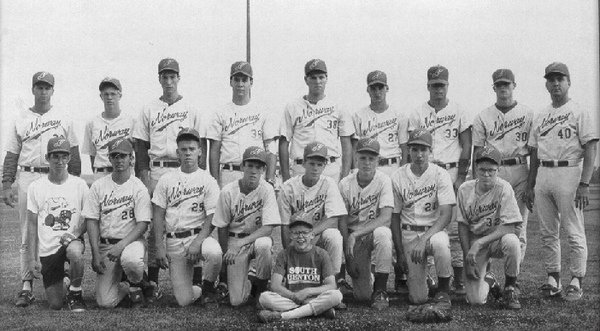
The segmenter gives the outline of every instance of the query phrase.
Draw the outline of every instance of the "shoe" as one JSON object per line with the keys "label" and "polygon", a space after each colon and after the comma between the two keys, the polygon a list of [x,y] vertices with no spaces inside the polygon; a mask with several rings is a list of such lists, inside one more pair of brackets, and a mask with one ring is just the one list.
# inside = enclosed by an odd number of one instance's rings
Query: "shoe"
{"label": "shoe", "polygon": [[216,297],[218,301],[218,303],[228,303],[229,301],[229,295],[228,288],[227,284],[223,282],[219,282],[216,288]]}
{"label": "shoe", "polygon": [[388,295],[386,291],[375,291],[372,296],[371,307],[376,309],[378,310],[382,310],[389,307],[389,299]]}
{"label": "shoe", "polygon": [[345,279],[341,278],[342,279],[338,279],[337,284],[338,288],[344,297],[353,295],[353,289],[352,287]]}
{"label": "shoe", "polygon": [[322,317],[329,319],[335,319],[336,317],[336,312],[334,308],[330,308],[321,314]]}
{"label": "shoe", "polygon": [[509,286],[504,289],[503,300],[503,304],[504,304],[506,308],[510,309],[517,310],[521,309],[521,305],[519,301],[519,292],[518,288],[511,286]]}
{"label": "shoe", "polygon": [[491,284],[489,290],[489,294],[496,300],[498,300],[502,298],[502,293],[500,284],[497,281],[494,274],[490,272],[489,272],[485,274],[484,280],[489,284]]}
{"label": "shoe", "polygon": [[150,281],[144,286],[143,291],[144,296],[147,301],[147,302],[152,303],[157,301],[161,299],[163,295],[161,288],[160,288],[156,282],[152,281]]}
{"label": "shoe", "polygon": [[557,287],[547,283],[543,285],[542,285],[540,289],[541,289],[542,293],[543,296],[551,298],[552,297],[556,297],[560,295],[562,291],[562,286],[560,283]]}
{"label": "shoe", "polygon": [[18,307],[26,307],[30,305],[35,299],[34,295],[33,295],[32,291],[28,290],[23,290],[19,292],[15,305]]}
{"label": "shoe", "polygon": [[428,274],[426,280],[428,288],[428,296],[432,298],[436,296],[435,295],[437,291],[437,284],[435,280],[432,276]]}
{"label": "shoe", "polygon": [[146,304],[142,289],[140,288],[137,289],[129,292],[129,297],[131,304],[131,308],[143,308],[147,305]]}
{"label": "shoe", "polygon": [[436,294],[433,300],[433,302],[434,304],[449,308],[451,307],[451,300],[449,294],[445,292],[441,291],[437,293]]}
{"label": "shoe", "polygon": [[335,309],[340,310],[346,310],[347,308],[346,304],[344,302],[340,302],[340,304],[338,304],[335,308]]}
{"label": "shoe", "polygon": [[456,295],[466,295],[466,291],[464,283],[462,280],[455,278],[453,278],[452,285],[452,292]]}
{"label": "shoe", "polygon": [[259,321],[263,323],[268,323],[277,321],[281,320],[281,313],[279,312],[267,310],[261,310],[258,314]]}
{"label": "shoe", "polygon": [[399,294],[408,294],[409,292],[407,284],[407,278],[406,274],[401,274],[396,277],[395,286],[395,291]]}
{"label": "shoe", "polygon": [[564,300],[569,301],[576,301],[582,298],[583,292],[581,288],[574,285],[570,285],[565,288],[565,294],[563,297]]}
{"label": "shoe", "polygon": [[70,291],[67,295],[67,301],[69,309],[74,312],[82,312],[86,310],[86,306],[83,300],[81,291]]}

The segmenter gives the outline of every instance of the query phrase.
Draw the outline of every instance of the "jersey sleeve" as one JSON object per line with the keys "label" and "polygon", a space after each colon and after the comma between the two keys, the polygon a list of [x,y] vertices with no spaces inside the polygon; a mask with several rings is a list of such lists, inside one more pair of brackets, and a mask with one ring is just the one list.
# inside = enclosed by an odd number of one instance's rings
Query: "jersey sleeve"
{"label": "jersey sleeve", "polygon": [[85,199],[83,208],[81,213],[83,218],[92,219],[97,221],[100,220],[100,205],[99,186],[100,182],[96,180],[92,185],[89,193],[86,199]]}
{"label": "jersey sleeve", "polygon": [[522,223],[522,216],[521,216],[514,192],[511,186],[508,183],[502,187],[502,196],[500,206],[500,215],[501,224],[505,224]]}
{"label": "jersey sleeve", "polygon": [[471,119],[469,115],[461,106],[457,105],[458,110],[460,118],[460,123],[459,132],[461,133],[468,129],[472,126],[471,121]]}
{"label": "jersey sleeve", "polygon": [[[577,120],[579,139],[580,143],[583,147],[587,142],[599,139],[599,135],[597,123],[592,116],[593,110],[587,111],[580,110],[578,115],[579,115],[578,122]],[[597,111],[593,113],[597,114]]]}
{"label": "jersey sleeve", "polygon": [[403,201],[401,193],[402,187],[401,189],[400,178],[400,169],[398,169],[392,174],[391,178],[394,178],[391,180],[392,184],[392,189],[394,200],[394,206],[393,213],[397,214],[401,213],[401,206],[403,205]]}
{"label": "jersey sleeve", "polygon": [[218,184],[215,179],[211,176],[207,174],[208,182],[206,186],[207,187],[204,204],[205,206],[205,211],[207,216],[215,213],[215,210],[218,202],[220,190]]}
{"label": "jersey sleeve", "polygon": [[382,190],[380,195],[379,208],[391,207],[394,208],[395,206],[391,180],[388,176],[381,176],[382,182],[383,180]]}
{"label": "jersey sleeve", "polygon": [[214,112],[210,117],[210,118],[207,125],[207,131],[206,135],[207,139],[209,139],[217,141],[221,141],[222,139],[222,132],[221,117],[219,116],[219,112]]}
{"label": "jersey sleeve", "polygon": [[230,223],[231,219],[230,201],[231,199],[227,191],[228,190],[221,190],[215,211],[212,221],[212,225],[216,227],[221,228],[227,227]]}
{"label": "jersey sleeve", "polygon": [[36,194],[38,191],[36,187],[37,185],[36,181],[35,181],[29,185],[27,195],[27,210],[31,211],[33,213],[37,214],[39,210],[39,206],[37,202]]}
{"label": "jersey sleeve", "polygon": [[[398,133],[398,143],[401,144],[405,144],[408,142],[409,134],[409,119],[405,117],[399,115],[398,120],[399,118]],[[403,158],[405,157],[407,156],[403,156]]]}
{"label": "jersey sleeve", "polygon": [[539,114],[534,114],[534,116],[530,130],[529,134],[528,145],[529,146],[535,148],[539,147],[538,146],[537,141],[539,133],[539,124],[538,120],[539,118]]}
{"label": "jersey sleeve", "polygon": [[266,182],[261,185],[264,191],[264,203],[262,211],[262,225],[281,225],[281,220],[280,215],[278,211],[277,203],[275,195],[273,188]]}
{"label": "jersey sleeve", "polygon": [[21,151],[22,145],[21,139],[17,131],[16,124],[15,122],[11,127],[11,131],[8,135],[8,139],[5,147],[7,152],[11,152],[11,153],[19,155]]}
{"label": "jersey sleeve", "polygon": [[348,182],[347,178],[350,176],[347,176],[340,182],[338,188],[346,209],[346,210],[350,210],[350,202]]}
{"label": "jersey sleeve", "polygon": [[283,224],[289,224],[289,222],[291,215],[292,211],[291,210],[291,195],[288,190],[286,190],[284,185],[284,188],[280,193],[277,198],[277,200],[281,222]]}
{"label": "jersey sleeve", "polygon": [[151,202],[160,207],[166,210],[168,201],[167,200],[167,193],[168,187],[167,178],[168,176],[163,175],[158,181],[154,190]]}
{"label": "jersey sleeve", "polygon": [[263,127],[262,126],[263,134],[263,141],[271,139],[276,139],[279,135],[279,127],[280,123],[279,122],[280,116],[276,116],[270,115],[276,113],[275,111],[271,112],[267,110],[266,114],[263,114],[264,118]]}
{"label": "jersey sleeve", "polygon": [[[152,216],[152,212],[151,199],[147,189],[140,180],[140,182],[136,189],[135,196],[135,202],[134,211],[136,222],[151,222]],[[160,207],[163,208],[167,207]]]}
{"label": "jersey sleeve", "polygon": [[71,147],[74,147],[79,145],[79,141],[78,140],[77,135],[75,132],[74,123],[72,120],[68,120],[67,122],[66,120],[67,125],[66,130],[67,136],[66,138],[69,142]]}
{"label": "jersey sleeve", "polygon": [[201,119],[202,117],[200,112],[197,108],[193,107],[190,107],[189,112],[193,114],[194,116],[194,120],[193,125],[195,130],[196,129],[201,139],[205,139],[207,135],[207,125],[206,121],[202,121]]}
{"label": "jersey sleeve", "polygon": [[456,214],[457,223],[458,222],[468,224],[468,221],[465,215],[466,212],[464,204],[467,192],[467,188],[465,184],[463,183],[458,190],[457,195],[457,202],[458,210]]}
{"label": "jersey sleeve", "polygon": [[290,141],[293,136],[294,124],[292,117],[291,111],[293,110],[293,106],[289,103],[284,110],[282,118],[280,124],[280,135]]}
{"label": "jersey sleeve", "polygon": [[419,128],[420,127],[419,118],[418,109],[414,109],[409,115],[408,120],[409,120],[408,127],[408,131],[410,132],[415,130]]}
{"label": "jersey sleeve", "polygon": [[355,129],[351,116],[345,111],[341,109],[340,110],[340,121],[338,125],[338,136],[341,137],[348,137],[354,135],[355,131]]}
{"label": "jersey sleeve", "polygon": [[137,121],[134,121],[132,137],[141,140],[146,141],[150,141],[150,134],[148,129],[149,127],[149,108],[147,111],[144,107],[139,113]]}
{"label": "jersey sleeve", "polygon": [[482,117],[481,113],[475,116],[472,127],[472,142],[473,146],[479,146],[481,147],[485,145],[486,137],[485,132],[485,128]]}
{"label": "jersey sleeve", "polygon": [[437,194],[438,200],[438,205],[453,205],[456,203],[456,199],[451,178],[448,172],[438,167],[437,172],[438,170],[438,176],[437,180],[438,190]]}
{"label": "jersey sleeve", "polygon": [[361,119],[359,114],[360,110],[361,109],[359,109],[351,115],[352,123],[353,121],[354,128],[355,134],[354,132],[353,138],[358,140],[363,138],[361,134],[361,129],[360,131],[361,123]]}
{"label": "jersey sleeve", "polygon": [[96,154],[96,148],[94,144],[92,142],[92,136],[93,120],[87,123],[85,127],[81,153],[86,154],[91,156],[95,156]]}
{"label": "jersey sleeve", "polygon": [[327,177],[327,196],[325,202],[325,216],[328,218],[345,215],[347,215],[347,211],[344,205],[344,202],[340,193],[338,187],[335,183],[331,178]]}
{"label": "jersey sleeve", "polygon": [[287,268],[287,250],[284,249],[279,252],[276,258],[276,262],[274,267],[273,269],[273,273],[276,273],[281,275],[285,277]]}

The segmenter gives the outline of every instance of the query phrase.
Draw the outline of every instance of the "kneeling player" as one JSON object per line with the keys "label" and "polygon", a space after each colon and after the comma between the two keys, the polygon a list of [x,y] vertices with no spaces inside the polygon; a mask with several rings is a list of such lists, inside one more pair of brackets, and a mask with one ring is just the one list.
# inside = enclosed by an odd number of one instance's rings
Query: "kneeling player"
{"label": "kneeling player", "polygon": [[[344,243],[346,260],[346,269],[352,278],[354,297],[358,300],[371,300],[372,307],[382,309],[390,306],[386,286],[392,263],[392,235],[389,227],[394,201],[390,177],[378,170],[380,145],[377,140],[370,138],[363,138],[357,142],[355,160],[358,170],[344,178],[339,185],[340,191],[348,211],[348,216],[343,216],[339,224],[340,231],[345,239]],[[374,264],[374,283],[371,271]],[[373,261],[370,260],[373,252]]]}
{"label": "kneeling player", "polygon": [[[151,206],[148,191],[141,180],[133,176],[131,170],[133,147],[132,143],[126,138],[119,138],[109,143],[108,150],[108,158],[113,169],[112,175],[102,177],[93,183],[82,213],[86,220],[92,255],[92,268],[97,273],[96,288],[96,300],[99,306],[105,308],[114,308],[128,295],[134,307],[144,306],[144,297],[142,291],[142,284],[144,268],[145,241],[143,236],[151,220]],[[127,277],[128,283],[121,284],[123,272]]]}
{"label": "kneeling player", "polygon": [[[73,311],[85,311],[85,306],[82,296],[81,284],[84,271],[84,245],[82,236],[85,231],[85,225],[81,217],[81,211],[89,190],[83,179],[70,175],[67,171],[67,165],[70,159],[70,144],[65,138],[55,137],[48,140],[46,159],[49,164],[49,172],[47,176],[39,178],[28,187],[27,202],[30,243],[38,242],[38,246],[41,265],[41,272],[47,298],[51,309],[60,310],[63,306],[65,291],[63,287],[64,271],[64,263],[68,260],[70,267],[70,283],[67,299],[68,306]],[[31,255],[31,261],[36,261],[34,250],[30,250]],[[32,273],[39,266],[30,266]]]}
{"label": "kneeling player", "polygon": [[264,310],[259,312],[259,320],[264,323],[285,319],[292,319],[323,314],[330,318],[335,318],[335,307],[341,303],[342,295],[340,291],[336,289],[336,283],[331,261],[326,251],[311,244],[314,237],[312,224],[298,219],[290,224],[291,244],[278,254],[274,271],[271,280],[271,291],[267,291],[261,294],[259,301]]}
{"label": "kneeling player", "polygon": [[459,188],[457,198],[459,210],[457,217],[459,224],[459,233],[464,254],[465,268],[467,277],[466,284],[466,294],[468,302],[472,304],[485,304],[489,291],[498,299],[500,295],[500,288],[493,275],[489,273],[482,277],[485,273],[490,257],[506,258],[505,265],[506,280],[504,290],[504,304],[511,309],[521,309],[516,282],[519,271],[520,258],[521,254],[517,227],[522,221],[515,195],[510,183],[496,176],[502,159],[501,155],[495,148],[487,146],[476,151],[475,158],[477,179],[466,182]]}
{"label": "kneeling player", "polygon": [[217,202],[219,189],[216,180],[206,171],[199,168],[198,160],[201,149],[199,133],[195,129],[185,128],[177,134],[177,154],[181,167],[176,171],[167,173],[160,178],[153,194],[155,231],[157,250],[157,264],[162,268],[169,268],[175,298],[180,306],[187,306],[202,296],[201,303],[214,302],[215,285],[222,263],[222,251],[217,241],[209,236],[213,229],[211,223]]}
{"label": "kneeling player", "polygon": [[[265,172],[267,160],[267,153],[260,147],[252,146],[245,150],[242,160],[242,179],[227,184],[221,191],[212,224],[218,228],[219,242],[225,252],[223,259],[227,266],[227,284],[231,306],[238,306],[247,302],[252,291],[256,298],[267,289],[268,280],[271,275],[272,259],[271,257],[273,242],[270,236],[274,227],[281,224],[273,187],[261,178]],[[256,277],[252,283],[248,278],[249,263],[255,257]]]}
{"label": "kneeling player", "polygon": [[411,132],[408,143],[411,162],[401,167],[391,176],[395,202],[391,226],[394,239],[397,243],[395,247],[402,247],[409,271],[408,278],[409,298],[412,303],[419,304],[426,302],[428,298],[427,274],[426,269],[428,256],[433,254],[439,285],[433,301],[449,307],[451,303],[449,295],[449,283],[452,272],[451,265],[451,257],[448,234],[443,230],[451,220],[452,207],[455,203],[455,196],[451,179],[447,171],[428,161],[431,154],[432,137],[428,130],[418,129]]}

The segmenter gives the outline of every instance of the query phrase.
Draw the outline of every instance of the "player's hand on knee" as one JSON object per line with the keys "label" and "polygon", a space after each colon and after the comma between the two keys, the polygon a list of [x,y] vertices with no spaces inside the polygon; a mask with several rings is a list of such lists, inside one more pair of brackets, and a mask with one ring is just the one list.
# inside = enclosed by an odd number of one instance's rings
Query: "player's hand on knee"
{"label": "player's hand on knee", "polygon": [[14,208],[15,202],[15,195],[12,189],[13,188],[3,189],[3,199],[6,205],[7,205]]}
{"label": "player's hand on knee", "polygon": [[116,244],[114,244],[108,252],[107,255],[108,259],[112,262],[116,262],[120,257],[124,248],[122,241],[121,241]]}
{"label": "player's hand on knee", "polygon": [[476,266],[473,266],[469,264],[465,264],[464,269],[465,267],[465,273],[467,278],[474,280],[478,280],[480,277],[478,269]]}
{"label": "player's hand on knee", "polygon": [[411,259],[413,263],[418,264],[423,263],[426,259],[426,242],[421,240],[419,240],[419,242],[415,246],[411,252]]}
{"label": "player's hand on knee", "polygon": [[167,269],[168,267],[168,259],[165,252],[163,251],[158,251],[156,257],[156,263],[159,268],[163,269]]}
{"label": "player's hand on knee", "polygon": [[346,257],[346,270],[349,276],[353,278],[358,278],[360,274],[359,271],[357,264],[353,261],[353,257],[347,256]]}
{"label": "player's hand on knee", "polygon": [[189,261],[194,262],[196,262],[200,260],[202,256],[201,255],[201,243],[197,244],[195,240],[189,247],[186,253],[186,257]]}
{"label": "player's hand on knee", "polygon": [[345,251],[346,256],[353,257],[353,252],[356,241],[356,238],[354,234],[350,234],[347,238],[346,244]]}
{"label": "player's hand on knee", "polygon": [[235,263],[235,259],[238,255],[242,247],[242,246],[239,242],[235,242],[233,243],[229,243],[228,246],[227,252],[224,254],[223,259],[224,260],[226,265],[231,265]]}
{"label": "player's hand on knee", "polygon": [[469,265],[474,266],[476,265],[477,261],[476,262],[477,255],[481,249],[480,244],[478,241],[474,241],[466,256],[466,261]]}
{"label": "player's hand on knee", "polygon": [[589,205],[589,187],[579,185],[576,191],[575,202],[576,208],[578,208],[582,210]]}
{"label": "player's hand on knee", "polygon": [[74,240],[77,239],[73,234],[66,232],[61,236],[60,241],[61,245],[66,247],[67,246]]}
{"label": "player's hand on knee", "polygon": [[99,274],[103,274],[105,272],[106,268],[105,264],[103,260],[99,258],[93,258],[92,261],[92,267],[93,271]]}

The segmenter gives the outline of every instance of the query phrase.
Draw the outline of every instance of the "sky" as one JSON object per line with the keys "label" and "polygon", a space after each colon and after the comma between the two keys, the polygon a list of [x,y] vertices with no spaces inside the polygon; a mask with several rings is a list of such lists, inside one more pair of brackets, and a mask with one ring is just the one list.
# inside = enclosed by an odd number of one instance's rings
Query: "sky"
{"label": "sky", "polygon": [[[303,66],[311,58],[321,58],[328,66],[327,96],[340,101],[346,111],[352,112],[369,104],[365,77],[372,70],[382,70],[387,73],[389,86],[388,101],[406,114],[428,99],[426,72],[429,67],[439,64],[446,66],[450,73],[449,98],[461,104],[472,116],[494,102],[491,75],[495,69],[508,68],[515,72],[517,86],[515,96],[518,102],[539,110],[550,102],[543,80],[544,67],[555,60],[569,65],[572,84],[570,96],[596,114],[600,108],[598,2],[593,0],[508,0],[504,1],[484,0],[445,1],[369,0],[251,0],[251,61],[254,71],[253,100],[267,105],[277,117],[288,101],[307,92],[303,77]],[[0,4],[0,112],[1,120],[0,151],[3,159],[7,130],[11,127],[16,111],[32,106],[31,77],[35,72],[44,70],[53,73],[56,79],[53,105],[72,116],[81,141],[86,121],[103,111],[97,84],[106,76],[118,77],[123,85],[122,110],[137,115],[143,104],[161,95],[156,66],[161,58],[172,57],[179,61],[181,70],[180,93],[196,105],[205,118],[231,100],[229,70],[232,63],[246,58],[246,0],[171,1],[69,0],[3,0]],[[83,171],[89,172],[89,161]]]}

